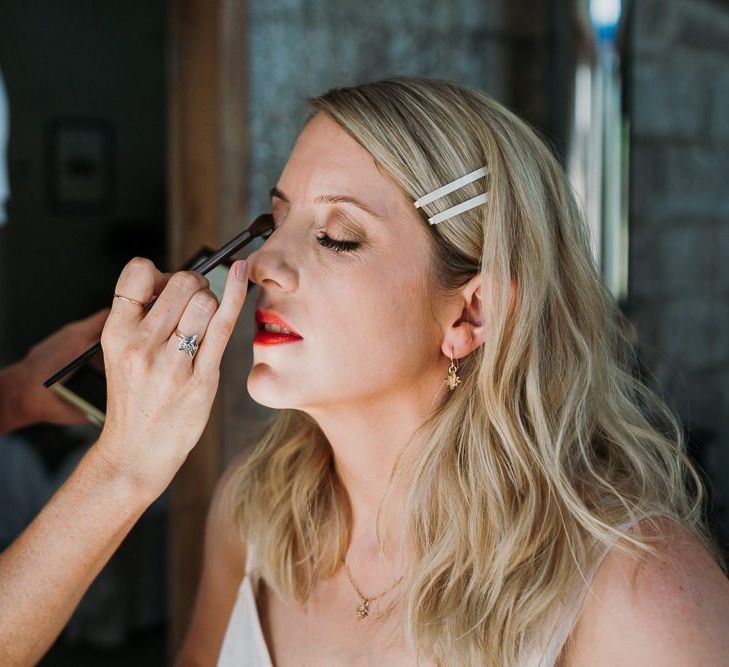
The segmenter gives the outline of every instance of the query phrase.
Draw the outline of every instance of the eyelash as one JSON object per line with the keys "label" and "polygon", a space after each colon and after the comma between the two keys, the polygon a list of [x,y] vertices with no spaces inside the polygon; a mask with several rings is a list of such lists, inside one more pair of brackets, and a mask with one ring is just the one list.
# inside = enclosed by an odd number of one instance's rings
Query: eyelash
{"label": "eyelash", "polygon": [[[321,235],[316,237],[318,243],[323,246],[329,248],[338,253],[345,252],[353,252],[360,246],[360,242],[354,241],[348,241],[335,239],[329,236],[325,232]],[[273,231],[279,228],[274,218],[274,226]]]}
{"label": "eyelash", "polygon": [[331,238],[326,234],[316,237],[317,240],[322,246],[330,248],[336,252],[351,252],[355,250],[359,247],[360,243],[355,241],[344,241]]}

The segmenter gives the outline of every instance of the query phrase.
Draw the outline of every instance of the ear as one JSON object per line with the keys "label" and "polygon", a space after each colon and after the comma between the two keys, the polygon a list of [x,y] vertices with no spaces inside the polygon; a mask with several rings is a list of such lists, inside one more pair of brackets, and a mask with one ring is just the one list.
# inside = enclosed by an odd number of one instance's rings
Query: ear
{"label": "ear", "polygon": [[[481,296],[481,273],[473,276],[462,289],[454,305],[449,308],[448,314],[452,319],[454,310],[459,318],[447,324],[442,345],[442,350],[446,357],[452,356],[454,360],[465,357],[483,344],[484,340],[484,311]],[[514,307],[516,298],[516,284],[512,281],[510,285],[510,310]]]}
{"label": "ear", "polygon": [[448,316],[452,318],[455,310],[458,319],[447,323],[442,346],[442,350],[446,357],[458,359],[466,356],[483,344],[484,337],[483,312],[481,297],[481,274],[479,273],[471,278],[462,289],[455,303],[448,310]]}

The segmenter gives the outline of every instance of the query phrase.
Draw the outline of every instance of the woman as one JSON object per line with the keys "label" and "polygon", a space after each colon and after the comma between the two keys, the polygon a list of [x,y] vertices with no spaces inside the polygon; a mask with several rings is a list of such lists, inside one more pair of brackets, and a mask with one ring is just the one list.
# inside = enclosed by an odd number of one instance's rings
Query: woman
{"label": "woman", "polygon": [[271,196],[276,231],[249,259],[250,279],[259,286],[259,323],[274,313],[291,333],[276,344],[259,330],[246,389],[256,401],[277,410],[250,454],[233,462],[219,484],[208,518],[203,572],[192,622],[177,663],[234,665],[509,665],[724,664],[729,648],[723,626],[729,616],[729,587],[701,517],[702,484],[685,456],[680,427],[662,403],[629,373],[626,326],[592,262],[585,226],[558,163],[529,127],[486,95],[454,83],[416,79],[393,79],[329,92],[311,101],[314,109]]}

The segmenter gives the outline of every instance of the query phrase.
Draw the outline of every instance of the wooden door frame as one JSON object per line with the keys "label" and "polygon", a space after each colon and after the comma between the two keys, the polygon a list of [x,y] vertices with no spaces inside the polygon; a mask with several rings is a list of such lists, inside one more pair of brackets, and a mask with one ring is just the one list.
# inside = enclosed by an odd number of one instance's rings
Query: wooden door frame
{"label": "wooden door frame", "polygon": [[[247,0],[168,0],[169,35],[168,48],[168,171],[169,177],[168,258],[170,267],[179,266],[203,245],[218,247],[241,230],[247,205],[247,185],[249,181],[247,9]],[[240,392],[246,366],[244,345],[235,344],[245,337],[238,326],[224,357],[219,388],[206,429],[171,485],[168,518],[168,568],[169,662],[174,659],[186,631],[194,602],[201,567],[205,516],[216,483],[226,462],[236,448],[242,414],[227,408],[236,392]]]}

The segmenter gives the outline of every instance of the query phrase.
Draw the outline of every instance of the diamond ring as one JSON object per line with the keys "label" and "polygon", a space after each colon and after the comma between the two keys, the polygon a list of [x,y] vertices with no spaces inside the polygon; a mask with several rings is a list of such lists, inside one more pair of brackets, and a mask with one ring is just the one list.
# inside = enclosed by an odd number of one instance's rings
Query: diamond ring
{"label": "diamond ring", "polygon": [[175,334],[181,339],[178,345],[178,350],[189,353],[190,357],[193,359],[199,347],[197,343],[198,335],[186,336],[182,334],[176,329]]}

